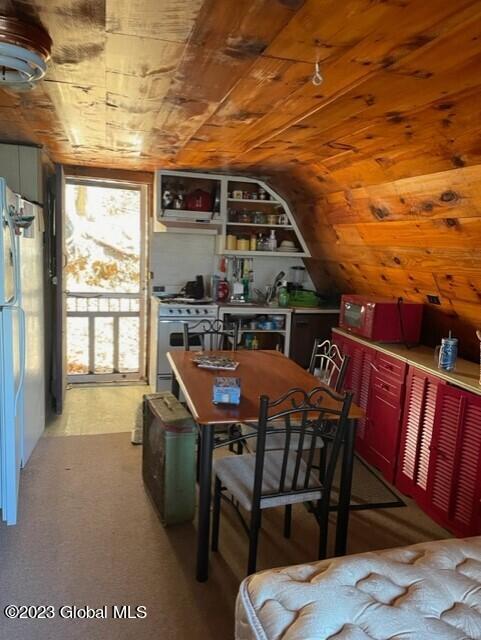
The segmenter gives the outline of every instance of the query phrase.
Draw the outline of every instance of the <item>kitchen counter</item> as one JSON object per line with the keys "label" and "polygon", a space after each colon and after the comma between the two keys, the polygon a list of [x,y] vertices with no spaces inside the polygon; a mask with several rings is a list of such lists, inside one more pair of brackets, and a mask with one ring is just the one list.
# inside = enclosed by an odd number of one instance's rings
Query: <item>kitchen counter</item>
{"label": "kitchen counter", "polygon": [[340,313],[340,308],[331,306],[321,306],[317,307],[289,307],[293,312],[299,314],[336,314]]}
{"label": "kitchen counter", "polygon": [[276,313],[280,312],[282,313],[325,314],[340,313],[340,308],[331,306],[307,307],[298,307],[294,306],[282,307],[278,305],[269,305],[258,303],[218,303],[219,307],[233,309],[252,309],[256,311],[256,313]]}
{"label": "kitchen counter", "polygon": [[449,372],[438,369],[434,357],[434,349],[423,345],[420,345],[409,349],[403,345],[399,344],[391,344],[377,343],[354,335],[349,332],[339,328],[333,328],[333,332],[360,343],[397,358],[428,373],[436,376],[452,384],[474,393],[481,395],[481,385],[479,384],[480,372],[480,365],[460,358],[457,359],[455,372]]}

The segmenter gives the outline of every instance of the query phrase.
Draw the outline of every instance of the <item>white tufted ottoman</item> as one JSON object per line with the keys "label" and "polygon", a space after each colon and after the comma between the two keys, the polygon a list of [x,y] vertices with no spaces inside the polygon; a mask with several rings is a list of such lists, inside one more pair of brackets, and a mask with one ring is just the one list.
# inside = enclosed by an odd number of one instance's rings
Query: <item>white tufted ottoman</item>
{"label": "white tufted ottoman", "polygon": [[236,606],[236,640],[435,640],[481,640],[481,537],[430,542],[383,551],[367,553],[261,572],[248,577],[241,583]]}

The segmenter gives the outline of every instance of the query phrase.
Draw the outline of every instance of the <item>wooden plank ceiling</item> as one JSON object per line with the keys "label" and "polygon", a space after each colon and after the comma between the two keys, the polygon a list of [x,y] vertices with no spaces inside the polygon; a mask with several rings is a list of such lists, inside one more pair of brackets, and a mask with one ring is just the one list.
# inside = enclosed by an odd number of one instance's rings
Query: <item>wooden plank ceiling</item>
{"label": "wooden plank ceiling", "polygon": [[[440,296],[441,305],[426,306],[426,339],[434,342],[451,327],[463,338],[462,352],[475,358],[479,348],[472,329],[481,325],[481,1],[476,0],[225,0],[0,0],[0,13],[21,15],[46,27],[54,42],[52,60],[46,80],[29,94],[0,93],[0,139],[43,144],[53,160],[69,164],[148,170],[160,167],[183,167],[245,171],[265,175],[291,199],[314,256],[309,266],[320,288],[335,285],[340,289],[416,298],[425,302],[427,293]],[[310,81],[316,59],[320,61],[325,83],[315,87]]]}

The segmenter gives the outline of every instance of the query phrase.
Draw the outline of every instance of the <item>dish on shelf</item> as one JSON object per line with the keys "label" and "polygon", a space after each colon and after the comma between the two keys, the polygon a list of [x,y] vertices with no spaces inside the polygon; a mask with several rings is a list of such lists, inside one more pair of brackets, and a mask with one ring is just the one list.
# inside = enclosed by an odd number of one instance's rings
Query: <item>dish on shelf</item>
{"label": "dish on shelf", "polygon": [[287,253],[295,252],[299,252],[300,251],[299,248],[298,248],[294,246],[279,246],[277,249],[277,251]]}

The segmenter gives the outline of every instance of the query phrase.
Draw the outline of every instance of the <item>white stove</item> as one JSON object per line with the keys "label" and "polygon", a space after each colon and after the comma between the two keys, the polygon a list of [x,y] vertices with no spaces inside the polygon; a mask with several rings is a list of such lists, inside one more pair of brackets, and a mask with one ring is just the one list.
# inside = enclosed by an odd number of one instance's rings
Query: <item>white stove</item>
{"label": "white stove", "polygon": [[159,318],[178,318],[191,319],[200,318],[211,318],[215,319],[217,316],[217,305],[212,303],[200,303],[200,304],[189,302],[190,303],[175,301],[159,301]]}
{"label": "white stove", "polygon": [[[157,327],[156,380],[156,388],[157,392],[171,389],[171,372],[167,357],[167,351],[184,350],[184,323],[192,327],[203,320],[216,320],[218,311],[218,305],[210,302],[184,298],[178,298],[164,299],[159,297],[157,312]],[[200,342],[194,342],[199,339],[194,337],[190,346],[190,350],[197,350],[201,348]]]}

